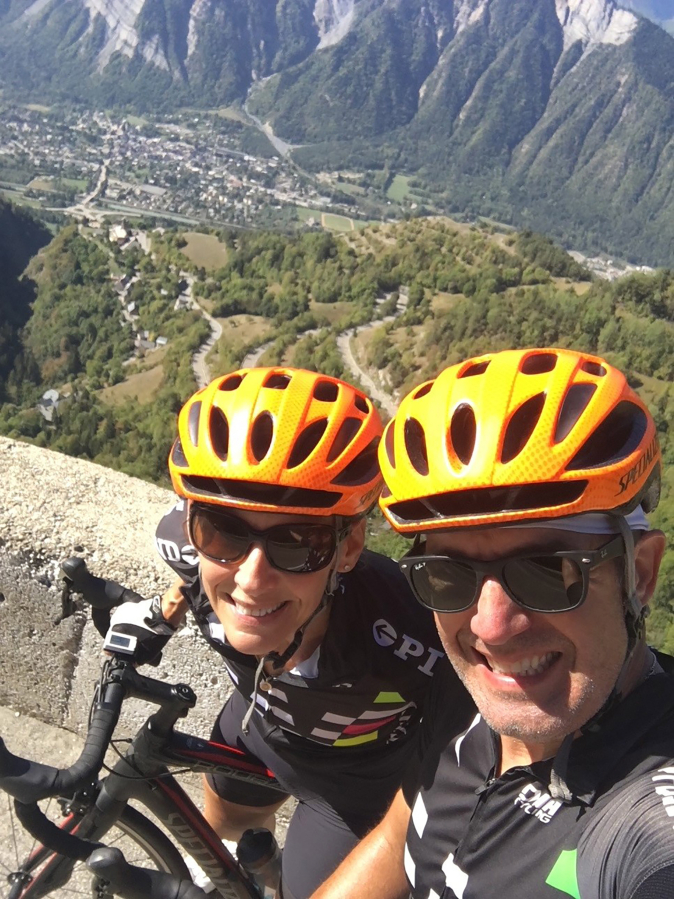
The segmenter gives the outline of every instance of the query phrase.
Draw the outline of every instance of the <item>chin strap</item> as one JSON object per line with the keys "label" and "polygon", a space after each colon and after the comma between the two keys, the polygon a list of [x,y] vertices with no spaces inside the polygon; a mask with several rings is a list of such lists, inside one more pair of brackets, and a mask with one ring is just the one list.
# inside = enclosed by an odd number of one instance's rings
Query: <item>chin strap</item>
{"label": "chin strap", "polygon": [[[271,676],[279,676],[283,671],[286,664],[298,650],[302,642],[305,631],[317,615],[321,613],[330,603],[339,586],[338,563],[338,549],[330,569],[325,590],[319,604],[311,615],[295,633],[292,641],[281,654],[275,651],[268,653],[260,658],[255,674],[253,692],[250,705],[242,721],[241,728],[244,735],[248,735],[251,716],[256,706],[260,683],[264,676],[264,667],[267,662],[271,665]],[[350,528],[350,523],[346,529],[341,530],[337,525],[337,547]],[[348,570],[348,566],[344,566],[344,571]]]}
{"label": "chin strap", "polygon": [[277,676],[282,673],[286,664],[297,651],[300,646],[306,629],[318,614],[329,604],[333,594],[325,592],[318,606],[309,618],[296,632],[292,641],[282,653],[273,651],[259,658],[254,678],[254,687],[250,705],[242,721],[241,728],[244,735],[249,734],[249,725],[251,717],[256,705],[260,684],[265,675],[264,668],[266,663],[271,663],[271,676]]}
{"label": "chin strap", "polygon": [[[634,555],[634,536],[624,516],[614,515],[616,523],[625,545],[624,588],[623,597],[624,617],[627,634],[627,642],[626,653],[619,674],[611,691],[601,708],[580,729],[581,733],[595,732],[599,730],[605,717],[621,699],[624,686],[636,648],[645,636],[645,619],[648,613],[647,607],[642,605],[636,593],[636,575]],[[567,803],[573,801],[573,795],[566,782],[569,760],[575,733],[566,735],[554,759],[549,787],[552,798]]]}

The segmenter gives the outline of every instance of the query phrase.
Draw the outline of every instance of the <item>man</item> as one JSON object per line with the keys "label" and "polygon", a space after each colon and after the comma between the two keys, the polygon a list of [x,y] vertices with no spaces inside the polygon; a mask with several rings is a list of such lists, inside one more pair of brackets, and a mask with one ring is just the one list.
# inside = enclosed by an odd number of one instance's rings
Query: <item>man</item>
{"label": "man", "polygon": [[665,545],[663,533],[649,530],[645,514],[658,503],[660,458],[653,419],[620,372],[600,358],[566,350],[544,349],[495,353],[457,364],[407,395],[381,441],[380,460],[386,484],[381,503],[387,518],[399,532],[418,535],[414,546],[400,564],[421,604],[434,610],[438,630],[449,658],[480,710],[468,728],[458,733],[446,714],[439,677],[425,711],[420,766],[408,776],[386,817],[319,892],[321,899],[343,897],[442,899],[533,899],[660,899],[674,895],[674,677],[669,673],[673,660],[650,651],[644,639],[644,620]]}
{"label": "man", "polygon": [[[383,815],[399,785],[413,749],[413,738],[435,671],[447,665],[430,613],[420,613],[395,562],[364,549],[365,516],[378,498],[382,482],[376,455],[382,427],[377,410],[364,394],[339,379],[297,369],[278,367],[243,370],[221,377],[189,399],[180,413],[177,438],[169,458],[170,475],[181,502],[159,525],[156,541],[165,559],[187,584],[182,592],[206,639],[222,657],[236,688],[214,726],[213,739],[236,746],[272,770],[286,791],[301,800],[289,827],[283,857],[284,899],[307,897]],[[206,781],[205,815],[222,838],[237,839],[247,827],[272,826],[274,813],[286,797],[275,791],[215,775]],[[184,604],[169,590],[152,624],[156,628],[182,614]],[[467,722],[475,711],[458,679],[454,678],[455,716]]]}

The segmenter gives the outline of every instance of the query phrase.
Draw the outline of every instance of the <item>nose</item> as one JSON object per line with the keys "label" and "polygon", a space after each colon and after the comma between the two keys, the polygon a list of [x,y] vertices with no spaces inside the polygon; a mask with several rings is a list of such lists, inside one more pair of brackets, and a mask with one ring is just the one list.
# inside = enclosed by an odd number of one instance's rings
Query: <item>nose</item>
{"label": "nose", "polygon": [[470,624],[471,632],[485,644],[494,645],[504,644],[514,637],[526,631],[531,625],[528,612],[516,604],[508,595],[498,580],[487,576],[482,585],[479,598],[474,608],[474,612]]}
{"label": "nose", "polygon": [[261,545],[255,542],[243,560],[238,564],[234,579],[237,585],[249,595],[253,596],[267,588],[270,582],[276,579],[277,571],[269,562]]}

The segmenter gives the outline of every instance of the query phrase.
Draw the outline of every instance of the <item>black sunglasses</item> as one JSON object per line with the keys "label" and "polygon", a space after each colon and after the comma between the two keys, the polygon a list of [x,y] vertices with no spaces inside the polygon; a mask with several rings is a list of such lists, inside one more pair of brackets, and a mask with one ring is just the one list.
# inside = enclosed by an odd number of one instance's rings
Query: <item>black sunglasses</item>
{"label": "black sunglasses", "polygon": [[281,571],[297,573],[316,572],[326,567],[333,558],[338,542],[348,533],[350,526],[340,531],[328,524],[297,523],[281,524],[262,530],[253,529],[243,519],[220,509],[193,504],[190,509],[188,527],[190,541],[194,548],[209,559],[217,562],[232,563],[242,561],[248,554],[255,543],[260,544],[270,565]]}
{"label": "black sunglasses", "polygon": [[423,544],[413,546],[409,554],[402,557],[399,564],[419,602],[434,611],[444,613],[465,611],[477,602],[486,576],[496,578],[510,598],[517,604],[528,611],[547,613],[565,612],[578,608],[586,598],[589,586],[589,575],[592,568],[624,553],[623,537],[617,536],[602,547],[592,550],[566,550],[555,552],[534,552],[488,561],[479,561],[452,556],[416,554]]}

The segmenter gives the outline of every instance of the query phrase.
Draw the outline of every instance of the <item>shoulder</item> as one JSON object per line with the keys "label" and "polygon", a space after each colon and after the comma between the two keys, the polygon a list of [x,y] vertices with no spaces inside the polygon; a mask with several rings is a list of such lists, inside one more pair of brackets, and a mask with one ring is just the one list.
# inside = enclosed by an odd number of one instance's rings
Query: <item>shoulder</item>
{"label": "shoulder", "polygon": [[589,817],[578,845],[577,872],[580,895],[606,899],[617,896],[629,899],[661,872],[666,877],[670,877],[674,862],[674,758],[669,763],[651,771],[639,775],[617,791],[612,791],[609,801]]}
{"label": "shoulder", "polygon": [[432,613],[423,607],[416,599],[399,567],[397,562],[380,554],[365,549],[354,570],[342,578],[343,594],[352,619],[359,615],[366,617],[373,625],[377,622],[380,629],[390,630],[392,639],[394,630],[398,636],[439,647],[440,643]]}
{"label": "shoulder", "polygon": [[186,578],[196,577],[198,561],[194,550],[187,537],[186,524],[187,503],[180,498],[165,514],[158,523],[155,534],[155,544],[160,555],[175,572]]}
{"label": "shoulder", "polygon": [[381,601],[386,604],[403,605],[410,608],[415,612],[424,612],[423,608],[417,603],[405,577],[400,570],[397,562],[387,556],[365,549],[353,570],[344,576],[342,581],[345,594],[361,594]]}

